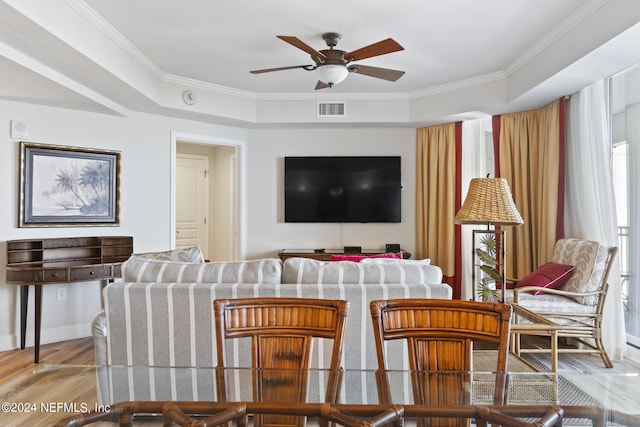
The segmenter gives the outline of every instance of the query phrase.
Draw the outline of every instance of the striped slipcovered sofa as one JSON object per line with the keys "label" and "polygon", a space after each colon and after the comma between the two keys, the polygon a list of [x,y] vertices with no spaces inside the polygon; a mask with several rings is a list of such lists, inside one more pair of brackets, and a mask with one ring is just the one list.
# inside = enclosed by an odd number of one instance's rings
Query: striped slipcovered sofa
{"label": "striped slipcovered sofa", "polygon": [[[212,367],[217,366],[212,301],[219,298],[262,297],[271,296],[340,299],[349,300],[350,306],[346,326],[343,365],[346,370],[376,369],[377,365],[369,308],[370,300],[389,298],[451,298],[451,287],[442,283],[442,273],[439,267],[416,261],[388,263],[323,262],[305,258],[290,258],[283,262],[275,258],[220,263],[182,262],[165,259],[153,259],[134,255],[122,265],[123,280],[107,285],[104,290],[104,309],[95,316],[93,323],[98,379],[98,399],[103,405],[132,400],[211,400],[211,390],[215,385]],[[342,394],[364,396],[364,401],[376,401],[376,388],[371,376],[361,381],[350,382]],[[236,366],[250,366],[250,354],[230,345],[228,358]],[[324,345],[317,345],[311,357],[312,366],[320,368],[328,366],[329,354],[324,352]],[[405,348],[390,346],[387,351],[399,352],[392,369],[407,369]]]}

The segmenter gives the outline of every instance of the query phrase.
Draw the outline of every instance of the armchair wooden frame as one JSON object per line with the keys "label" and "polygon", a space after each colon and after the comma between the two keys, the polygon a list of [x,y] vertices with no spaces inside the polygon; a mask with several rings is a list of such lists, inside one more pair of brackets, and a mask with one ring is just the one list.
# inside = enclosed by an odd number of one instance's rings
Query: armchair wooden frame
{"label": "armchair wooden frame", "polygon": [[[556,347],[557,353],[586,353],[599,354],[605,366],[610,369],[613,365],[602,342],[602,322],[604,306],[609,287],[608,278],[615,258],[618,251],[618,247],[609,247],[607,253],[604,270],[598,289],[588,292],[572,292],[564,290],[543,288],[532,286],[514,288],[513,303],[519,304],[519,293],[542,291],[550,295],[558,295],[570,298],[581,298],[596,295],[597,299],[594,311],[590,313],[559,311],[530,310],[537,315],[548,319],[559,326],[555,332],[558,338],[570,338],[581,345],[576,347]],[[547,353],[553,351],[553,348],[520,348],[519,343],[519,334],[514,339],[514,343],[520,353]]]}
{"label": "armchair wooden frame", "polygon": [[[474,341],[497,345],[496,372],[506,372],[509,346],[510,324],[512,309],[510,305],[497,303],[453,300],[427,299],[373,300],[370,305],[379,371],[378,380],[379,402],[385,404],[392,404],[391,390],[387,375],[387,356],[384,343],[389,340],[406,340],[409,358],[409,369],[414,373],[412,377],[412,388],[415,403],[429,405],[469,405],[472,397],[465,386],[469,379],[446,375],[434,381],[432,376],[420,375],[420,371],[472,371],[472,358]],[[417,426],[467,426],[469,421],[443,418],[420,418]],[[494,398],[496,404],[503,404],[506,392],[506,375],[497,377]]]}
{"label": "armchair wooden frame", "polygon": [[[304,402],[307,394],[307,384],[312,342],[316,339],[324,338],[333,340],[326,390],[325,402],[337,403],[341,378],[341,359],[346,318],[349,305],[347,301],[304,298],[246,298],[215,300],[213,304],[217,344],[218,368],[216,372],[218,399],[225,402],[227,398],[227,376],[226,339],[251,338],[251,360],[253,371],[253,400],[260,402]],[[306,421],[305,417],[281,414],[261,414],[254,417],[254,426],[271,425],[303,427]]]}

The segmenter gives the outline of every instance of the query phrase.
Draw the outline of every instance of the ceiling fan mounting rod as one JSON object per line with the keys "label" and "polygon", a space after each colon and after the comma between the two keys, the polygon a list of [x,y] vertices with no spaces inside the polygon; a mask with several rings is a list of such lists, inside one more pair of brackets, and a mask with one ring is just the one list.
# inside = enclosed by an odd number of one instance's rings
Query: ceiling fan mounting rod
{"label": "ceiling fan mounting rod", "polygon": [[336,46],[338,42],[342,35],[336,32],[327,32],[322,34],[322,38],[326,43],[329,48],[332,49]]}

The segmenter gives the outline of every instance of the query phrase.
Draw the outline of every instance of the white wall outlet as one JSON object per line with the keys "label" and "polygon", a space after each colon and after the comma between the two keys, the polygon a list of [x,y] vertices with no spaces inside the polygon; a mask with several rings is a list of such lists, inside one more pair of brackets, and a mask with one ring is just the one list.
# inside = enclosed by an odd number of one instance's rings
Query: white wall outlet
{"label": "white wall outlet", "polygon": [[67,298],[67,294],[66,287],[62,286],[57,288],[57,299],[60,300],[64,300]]}

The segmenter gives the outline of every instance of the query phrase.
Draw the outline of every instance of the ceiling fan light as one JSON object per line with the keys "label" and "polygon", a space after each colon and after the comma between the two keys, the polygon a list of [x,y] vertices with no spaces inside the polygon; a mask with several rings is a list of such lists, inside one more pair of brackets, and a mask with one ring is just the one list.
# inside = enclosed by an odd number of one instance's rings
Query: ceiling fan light
{"label": "ceiling fan light", "polygon": [[317,68],[317,71],[319,75],[319,80],[331,86],[339,83],[345,80],[349,72],[346,66],[342,65],[332,64],[322,65]]}

